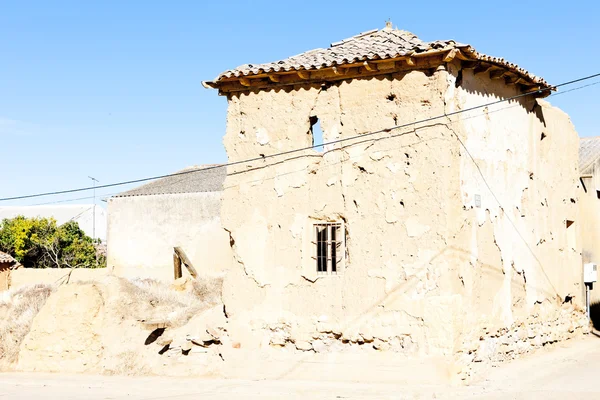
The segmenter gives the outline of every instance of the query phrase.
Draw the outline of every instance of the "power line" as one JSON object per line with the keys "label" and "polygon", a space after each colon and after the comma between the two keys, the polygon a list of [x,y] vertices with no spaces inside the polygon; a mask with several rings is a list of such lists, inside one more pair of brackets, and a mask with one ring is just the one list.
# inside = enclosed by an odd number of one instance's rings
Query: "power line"
{"label": "power line", "polygon": [[[50,205],[75,201],[93,199],[93,196],[82,197],[46,202],[33,204],[32,206]],[[600,84],[600,80],[593,83],[580,86],[564,91],[557,93],[553,93],[548,97],[554,97]],[[386,136],[379,139],[369,139],[352,143],[351,145],[360,144],[370,140],[383,140],[397,137],[400,135],[396,134],[391,136]],[[513,105],[490,111],[488,111],[488,114],[496,113],[519,106],[517,105]],[[181,180],[177,180],[176,182],[166,182],[158,187],[163,188],[167,188],[172,186],[173,184],[181,182]],[[276,175],[270,179],[287,175],[288,175],[305,170],[303,169]],[[110,193],[104,193],[100,196],[105,197],[116,195],[122,192],[112,192]],[[475,118],[484,116],[484,114],[480,114],[475,116],[465,117],[467,119]],[[224,189],[240,186],[238,185],[224,187]],[[259,179],[251,182],[256,182],[264,180],[264,178]],[[191,172],[198,172],[197,168]],[[458,122],[459,121],[449,122],[450,123]],[[247,172],[245,170],[239,173]],[[328,164],[332,166],[336,164]],[[422,128],[428,127],[427,125]]]}
{"label": "power line", "polygon": [[106,188],[150,181],[163,178],[188,174],[247,163],[264,160],[270,158],[287,155],[360,138],[368,137],[374,135],[433,121],[503,103],[512,101],[529,96],[555,90],[558,88],[598,77],[600,77],[600,73],[590,75],[569,81],[556,85],[530,92],[524,93],[507,98],[468,108],[447,113],[417,121],[356,135],[351,137],[343,138],[332,141],[272,154],[197,169],[150,177],[89,187],[42,193],[4,198],[0,198],[0,201],[7,201],[71,193]]}

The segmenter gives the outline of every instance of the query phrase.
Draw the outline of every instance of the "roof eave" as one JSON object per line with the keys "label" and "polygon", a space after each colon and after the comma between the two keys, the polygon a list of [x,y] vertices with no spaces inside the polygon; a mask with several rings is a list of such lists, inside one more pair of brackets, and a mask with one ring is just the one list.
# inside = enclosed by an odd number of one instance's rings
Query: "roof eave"
{"label": "roof eave", "polygon": [[209,89],[218,89],[219,84],[217,79],[217,81],[202,81],[201,83],[204,88]]}

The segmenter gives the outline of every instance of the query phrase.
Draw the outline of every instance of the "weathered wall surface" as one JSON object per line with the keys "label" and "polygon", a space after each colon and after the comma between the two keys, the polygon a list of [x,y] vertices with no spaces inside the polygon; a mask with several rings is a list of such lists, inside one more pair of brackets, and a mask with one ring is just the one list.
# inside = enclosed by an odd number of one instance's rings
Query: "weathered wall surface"
{"label": "weathered wall surface", "polygon": [[[460,180],[463,212],[457,215],[453,225],[459,229],[451,245],[458,261],[456,272],[462,283],[456,288],[466,312],[464,324],[470,328],[469,334],[463,335],[462,347],[470,359],[490,357],[497,357],[496,353],[513,356],[535,346],[569,337],[585,328],[587,323],[580,313],[585,301],[583,290],[580,225],[583,221],[579,214],[578,162],[579,138],[568,116],[545,101],[525,98],[518,100],[459,115],[458,121],[451,125],[466,147],[461,149]],[[450,65],[447,113],[473,107],[520,94],[514,86],[506,86],[502,80],[491,80],[483,74],[475,75],[472,70],[463,70],[460,75],[455,65]],[[459,75],[460,85],[455,84]]]}
{"label": "weathered wall surface", "polygon": [[[582,175],[591,175],[591,178],[582,178],[582,183],[580,192],[580,209],[582,217],[582,223],[580,226],[582,236],[583,258],[584,263],[592,262],[600,265],[600,197],[598,194],[600,190],[600,161],[597,161],[584,171],[581,171]],[[600,290],[597,283],[590,292],[592,304],[600,302]]]}
{"label": "weathered wall surface", "polygon": [[174,279],[173,270],[173,247],[181,246],[199,273],[219,273],[227,269],[231,262],[231,249],[227,232],[223,230],[219,217],[221,200],[221,193],[217,192],[207,193],[176,194],[122,197],[109,199],[108,248],[107,265],[116,275],[131,278],[138,277],[159,279],[168,281]]}
{"label": "weathered wall surface", "polygon": [[[581,250],[575,228],[568,233],[565,220],[577,221],[577,136],[566,115],[543,102],[500,104],[508,110],[482,110],[477,118],[442,119],[369,137],[329,146],[322,152],[313,150],[228,168],[222,208],[223,226],[230,232],[237,266],[226,276],[223,301],[244,346],[293,346],[305,350],[325,351],[357,345],[420,354],[450,354],[473,345],[471,336],[511,329],[533,315],[542,315],[540,321],[572,321],[570,316],[581,304]],[[448,71],[399,73],[389,77],[347,81],[331,85],[230,95],[225,145],[230,162],[311,146],[310,118],[318,116],[325,142],[416,121],[516,94],[515,90],[464,72],[461,84],[456,85],[457,71],[450,65]],[[311,221],[343,220],[347,228],[347,258],[344,270],[337,276],[318,277],[311,251]],[[570,300],[567,316],[560,320],[561,302]],[[468,156],[457,136],[472,150]],[[481,197],[481,208],[475,205],[475,194]]]}
{"label": "weathered wall surface", "polygon": [[71,269],[67,268],[48,268],[44,269],[28,268],[19,268],[14,270],[10,271],[10,283],[9,288],[13,290],[26,286],[38,284],[55,284],[63,282],[69,279],[69,282],[75,282],[99,280],[108,275],[109,271],[105,268],[90,269],[84,268]]}

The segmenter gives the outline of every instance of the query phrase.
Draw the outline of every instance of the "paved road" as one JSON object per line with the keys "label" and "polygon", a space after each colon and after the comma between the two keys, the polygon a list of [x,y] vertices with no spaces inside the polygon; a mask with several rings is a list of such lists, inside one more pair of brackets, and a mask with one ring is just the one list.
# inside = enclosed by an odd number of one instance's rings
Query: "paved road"
{"label": "paved road", "polygon": [[410,398],[493,399],[589,399],[600,398],[600,385],[597,377],[600,370],[600,338],[591,335],[584,339],[568,342],[564,345],[541,351],[532,356],[491,369],[485,374],[486,378],[467,387],[454,387],[446,385],[429,386],[386,383],[311,382],[295,380],[266,381],[201,379],[180,379],[160,377],[145,377],[141,378],[96,376],[7,373],[0,375],[0,400],[11,399],[74,399],[97,400],[117,399],[148,400],[171,399],[175,400],[202,399],[220,400],[229,399],[400,399]]}

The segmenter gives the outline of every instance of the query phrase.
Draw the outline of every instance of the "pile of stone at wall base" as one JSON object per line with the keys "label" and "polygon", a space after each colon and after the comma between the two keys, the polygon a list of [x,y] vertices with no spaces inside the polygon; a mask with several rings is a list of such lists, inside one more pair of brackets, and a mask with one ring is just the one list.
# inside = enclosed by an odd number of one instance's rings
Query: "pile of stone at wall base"
{"label": "pile of stone at wall base", "polygon": [[269,346],[273,348],[282,348],[295,349],[302,352],[327,353],[369,351],[387,351],[399,353],[406,355],[413,355],[418,351],[418,346],[409,334],[382,335],[378,337],[372,332],[364,331],[360,332],[356,329],[342,329],[339,324],[320,322],[316,323],[312,332],[294,333],[294,325],[289,322],[281,321],[277,323],[265,324],[262,329]]}
{"label": "pile of stone at wall base", "polygon": [[479,372],[491,364],[513,360],[543,347],[590,333],[590,323],[584,312],[575,309],[570,305],[564,305],[561,309],[555,310],[551,316],[534,314],[521,321],[516,322],[507,328],[493,329],[482,328],[468,335],[463,342],[462,349],[457,352],[457,364],[461,367],[459,373],[460,379],[468,382]]}

